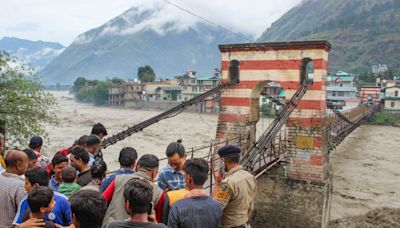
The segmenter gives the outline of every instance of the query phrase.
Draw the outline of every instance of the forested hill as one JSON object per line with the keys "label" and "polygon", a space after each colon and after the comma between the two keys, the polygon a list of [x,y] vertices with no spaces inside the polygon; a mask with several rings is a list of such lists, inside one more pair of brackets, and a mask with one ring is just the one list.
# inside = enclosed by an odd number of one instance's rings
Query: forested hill
{"label": "forested hill", "polygon": [[399,71],[400,65],[400,0],[305,0],[297,6],[292,9],[274,23],[266,30],[258,40],[259,42],[274,41],[304,40],[323,39],[329,40],[333,44],[333,48],[330,54],[330,70],[342,70],[354,72],[367,71],[371,65],[380,64],[386,64],[396,71]]}

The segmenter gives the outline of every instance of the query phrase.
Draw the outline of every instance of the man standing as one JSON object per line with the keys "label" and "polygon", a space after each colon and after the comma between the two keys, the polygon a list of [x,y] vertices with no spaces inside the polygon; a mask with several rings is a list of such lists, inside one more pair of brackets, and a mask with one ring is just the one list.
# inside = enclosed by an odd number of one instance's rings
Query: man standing
{"label": "man standing", "polygon": [[107,228],[133,228],[137,227],[148,228],[168,228],[163,224],[157,224],[154,214],[148,212],[152,211],[152,206],[151,206],[153,191],[152,192],[153,187],[145,180],[136,179],[132,179],[128,181],[124,188],[124,196],[126,203],[126,210],[130,215],[130,219],[123,221],[117,221],[110,224]]}
{"label": "man standing", "polygon": [[6,171],[0,175],[0,227],[11,227],[13,219],[15,217],[20,201],[26,196],[25,187],[24,189],[25,182],[23,178],[19,176],[24,174],[27,169],[29,162],[27,155],[23,151],[13,150],[8,152],[5,158],[6,167]]}
{"label": "man standing", "polygon": [[82,148],[78,147],[73,150],[73,151],[70,156],[71,163],[71,167],[72,166],[79,171],[77,182],[81,187],[85,186],[89,183],[90,183],[92,179],[90,170],[90,166],[88,165],[89,159],[89,154]]}
{"label": "man standing", "polygon": [[187,155],[184,147],[181,143],[181,139],[177,141],[169,144],[166,150],[166,154],[168,161],[168,165],[163,168],[159,173],[157,180],[158,185],[163,191],[177,190],[185,188],[185,181],[183,171],[183,166],[185,162]]}
{"label": "man standing", "polygon": [[104,199],[100,193],[95,191],[89,190],[83,190],[75,193],[69,198],[71,204],[72,218],[74,224],[76,228],[100,228],[107,208],[107,205]]}
{"label": "man standing", "polygon": [[98,124],[94,124],[92,129],[91,134],[97,135],[101,140],[106,136],[108,135],[106,128],[100,123],[96,123]]}
{"label": "man standing", "polygon": [[215,198],[219,203],[223,211],[221,227],[240,227],[245,228],[250,226],[248,222],[249,218],[248,215],[253,209],[253,205],[256,193],[256,182],[255,177],[243,169],[240,165],[240,150],[237,146],[231,145],[227,145],[219,149],[218,153],[224,165],[226,174],[220,184],[221,188],[216,192]]}
{"label": "man standing", "polygon": [[117,175],[131,174],[135,172],[134,169],[138,155],[135,149],[131,147],[125,147],[120,151],[118,160],[120,164],[120,169],[114,172],[109,176],[106,177],[103,181],[100,188],[100,192],[104,192],[105,190],[115,178]]}
{"label": "man standing", "polygon": [[89,164],[89,166],[92,166],[93,162],[98,159],[101,159],[102,161],[102,156],[100,153],[100,145],[101,141],[99,137],[96,135],[92,135],[94,134],[90,135],[89,135],[86,140],[86,145],[85,149],[88,153],[90,157]]}
{"label": "man standing", "polygon": [[62,169],[68,166],[68,158],[62,155],[57,155],[59,156],[55,156],[52,161],[52,170],[54,174],[52,175],[50,180],[49,183],[49,188],[53,190],[54,191],[58,191],[59,186],[62,181],[61,177],[61,173]]}
{"label": "man standing", "polygon": [[[91,132],[92,135],[97,135],[99,137],[100,141],[103,140],[104,137],[108,135],[106,128],[100,123],[98,123],[94,125]],[[103,155],[101,149],[99,148],[98,152],[96,157],[103,159]]]}
{"label": "man standing", "polygon": [[41,154],[41,150],[43,145],[43,139],[39,136],[33,136],[30,141],[29,146],[30,149],[34,151],[37,157],[37,161],[36,166],[41,167],[46,169],[50,164],[50,160],[48,157],[44,156]]}
{"label": "man standing", "polygon": [[155,178],[156,178],[159,166],[158,158],[154,155],[149,154],[145,154],[138,160],[136,173],[116,176],[115,179],[103,193],[104,197],[109,204],[103,223],[102,228],[107,227],[107,225],[114,221],[121,221],[130,218],[125,209],[124,187],[127,182],[132,179],[139,179],[147,181],[153,188],[153,192],[152,201],[155,208],[162,194],[162,190],[154,183]]}
{"label": "man standing", "polygon": [[203,186],[207,179],[209,168],[206,160],[199,158],[186,160],[184,167],[186,185],[190,192],[184,196],[184,198],[175,203],[170,210],[169,214],[168,223],[168,228],[201,228],[205,227],[214,228],[219,228],[222,211],[219,203],[209,198],[207,194],[203,189]]}
{"label": "man standing", "polygon": [[41,156],[41,152],[40,154],[43,144],[43,139],[39,136],[34,136],[30,139],[29,148],[32,149],[34,151],[38,158]]}

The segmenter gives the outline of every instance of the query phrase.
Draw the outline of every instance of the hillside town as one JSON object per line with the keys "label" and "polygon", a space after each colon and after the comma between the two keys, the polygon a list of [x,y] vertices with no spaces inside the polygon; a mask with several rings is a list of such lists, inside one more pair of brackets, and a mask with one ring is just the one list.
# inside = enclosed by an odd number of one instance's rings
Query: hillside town
{"label": "hillside town", "polygon": [[[145,83],[139,82],[126,81],[123,86],[108,89],[108,104],[112,106],[131,108],[168,109],[182,102],[186,101],[219,85],[221,81],[220,73],[217,70],[211,77],[199,76],[194,70],[188,70],[184,75],[178,76],[173,79]],[[338,71],[335,73],[329,73],[326,80],[327,92],[327,104],[329,108],[339,110],[349,110],[361,105],[383,104],[383,110],[389,112],[400,113],[400,77],[393,77],[393,79],[385,79],[377,78],[375,84],[358,88],[356,84],[357,77],[353,74],[342,71]],[[279,109],[285,101],[285,91],[280,87],[278,83],[270,82],[263,88],[260,98],[260,106],[267,105],[275,110]],[[191,107],[189,111],[212,113],[219,112],[219,96],[214,96],[207,99],[196,107]],[[376,66],[371,67],[374,71]]]}

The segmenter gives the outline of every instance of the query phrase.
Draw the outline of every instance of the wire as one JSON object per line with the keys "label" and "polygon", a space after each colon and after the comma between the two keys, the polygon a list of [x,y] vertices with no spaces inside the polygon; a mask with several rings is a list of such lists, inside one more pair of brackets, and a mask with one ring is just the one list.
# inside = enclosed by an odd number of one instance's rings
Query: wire
{"label": "wire", "polygon": [[235,32],[232,31],[226,28],[211,21],[203,17],[188,10],[178,5],[167,0],[161,0],[173,6],[198,18],[212,25],[225,31],[235,35],[249,42],[254,42],[254,41],[247,38],[239,33]]}
{"label": "wire", "polygon": [[201,116],[199,111],[198,110],[198,102],[195,106],[196,111],[200,119],[210,128],[212,128],[212,126],[206,122],[206,120]]}

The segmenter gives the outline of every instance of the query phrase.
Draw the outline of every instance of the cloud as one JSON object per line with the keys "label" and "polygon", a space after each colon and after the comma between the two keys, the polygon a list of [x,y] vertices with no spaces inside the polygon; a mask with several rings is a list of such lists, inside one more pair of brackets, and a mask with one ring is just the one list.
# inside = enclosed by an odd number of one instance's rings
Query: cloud
{"label": "cloud", "polygon": [[[140,23],[134,28],[124,28],[124,32],[132,32],[144,27],[149,26],[160,33],[186,29],[200,19],[166,3],[162,0],[94,0],[90,1],[74,0],[19,0],[17,1],[3,1],[1,9],[3,20],[0,20],[0,36],[13,36],[33,40],[40,40],[60,42],[65,45],[69,45],[78,35],[104,24],[132,7],[138,7],[142,9],[156,7],[160,8],[159,12],[146,22]],[[221,0],[168,0],[219,25],[223,26],[236,32],[240,32],[257,38],[269,25],[302,0],[282,0],[278,1],[266,0],[249,0],[243,1]],[[107,32],[118,32],[117,28],[109,27]],[[169,23],[172,21],[177,23]]]}
{"label": "cloud", "polygon": [[40,25],[39,25],[35,23],[28,22],[26,23],[21,23],[13,25],[7,28],[9,31],[22,32],[32,31],[36,31],[40,30]]}

